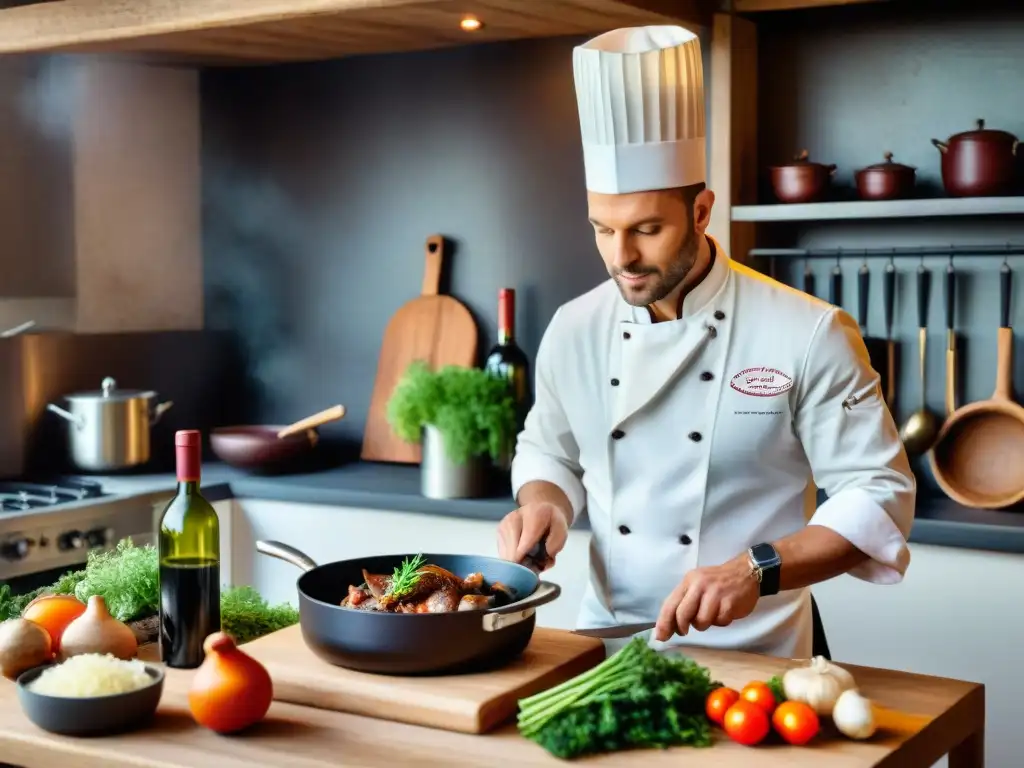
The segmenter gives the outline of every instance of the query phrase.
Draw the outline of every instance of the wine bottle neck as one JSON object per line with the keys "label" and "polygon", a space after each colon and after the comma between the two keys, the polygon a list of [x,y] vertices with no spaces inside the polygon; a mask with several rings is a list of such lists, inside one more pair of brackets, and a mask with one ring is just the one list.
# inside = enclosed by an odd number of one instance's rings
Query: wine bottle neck
{"label": "wine bottle neck", "polygon": [[515,295],[513,289],[502,289],[499,293],[498,322],[498,343],[501,345],[510,345],[514,340]]}
{"label": "wine bottle neck", "polygon": [[179,480],[177,489],[178,495],[189,496],[198,495],[200,492],[200,488],[199,479],[194,480]]}

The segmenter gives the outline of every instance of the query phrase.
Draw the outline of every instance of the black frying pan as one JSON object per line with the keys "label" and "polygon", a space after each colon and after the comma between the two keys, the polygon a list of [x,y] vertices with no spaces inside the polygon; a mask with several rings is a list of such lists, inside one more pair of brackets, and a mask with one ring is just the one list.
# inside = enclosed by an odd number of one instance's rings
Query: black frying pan
{"label": "black frying pan", "polygon": [[560,595],[560,586],[542,580],[528,567],[500,559],[482,556],[422,553],[426,562],[446,569],[463,578],[479,571],[488,582],[500,581],[522,598],[506,606],[488,609],[428,614],[406,614],[359,610],[339,605],[350,585],[363,583],[363,568],[371,573],[390,574],[411,554],[373,556],[318,565],[302,552],[276,541],[257,541],[257,551],[286,561],[306,571],[298,579],[300,625],[304,641],[317,656],[334,665],[367,672],[394,675],[439,674],[473,671],[500,666],[514,659],[527,647],[535,627],[537,607],[555,600]]}

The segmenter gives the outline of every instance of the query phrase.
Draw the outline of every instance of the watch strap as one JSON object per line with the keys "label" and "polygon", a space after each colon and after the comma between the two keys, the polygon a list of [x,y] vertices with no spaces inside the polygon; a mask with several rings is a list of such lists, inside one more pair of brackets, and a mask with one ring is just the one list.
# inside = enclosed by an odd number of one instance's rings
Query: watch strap
{"label": "watch strap", "polygon": [[781,558],[773,545],[766,543],[762,543],[749,548],[748,553],[753,576],[759,583],[759,596],[768,596],[777,594],[780,590],[781,572]]}

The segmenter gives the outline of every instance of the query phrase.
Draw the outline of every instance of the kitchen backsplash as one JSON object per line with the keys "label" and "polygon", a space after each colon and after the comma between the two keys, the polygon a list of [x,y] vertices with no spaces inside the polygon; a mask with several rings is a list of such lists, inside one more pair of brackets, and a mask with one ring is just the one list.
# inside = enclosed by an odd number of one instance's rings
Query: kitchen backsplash
{"label": "kitchen backsplash", "polygon": [[45,409],[48,402],[64,406],[63,397],[74,392],[98,390],[103,377],[112,376],[120,389],[156,390],[160,401],[173,400],[173,405],[152,429],[152,461],[138,471],[172,470],[174,465],[173,431],[181,428],[200,428],[206,433],[214,426],[251,422],[254,417],[252,393],[247,384],[247,365],[232,335],[209,332],[163,332],[155,333],[106,334],[32,333],[0,341],[0,478],[74,470],[67,462],[67,423]]}
{"label": "kitchen backsplash", "polygon": [[516,336],[532,361],[542,333],[557,306],[607,279],[588,220],[570,53],[577,38],[555,38],[399,55],[367,56],[321,64],[206,71],[202,79],[206,317],[210,327],[235,330],[252,351],[266,419],[290,420],[341,401],[349,412],[334,431],[353,440],[361,440],[385,325],[397,309],[421,291],[426,237],[439,232],[451,241],[450,291],[475,314],[483,353],[495,340],[499,288],[517,290]]}
{"label": "kitchen backsplash", "polygon": [[[262,419],[289,421],[341,401],[349,415],[327,431],[358,442],[363,430],[385,323],[421,287],[424,239],[437,232],[452,240],[451,292],[470,307],[480,325],[481,347],[494,341],[498,288],[517,289],[517,336],[532,360],[542,333],[557,306],[606,279],[587,219],[571,53],[576,37],[482,45],[421,53],[366,56],[319,64],[207,70],[202,79],[206,316],[209,326],[236,334],[252,358]],[[976,117],[1024,137],[1024,110],[1014,84],[1024,62],[1024,13],[1010,10],[964,24],[955,14],[922,21],[912,8],[810,13],[802,19],[783,13],[759,41],[761,82],[762,165],[786,159],[806,146],[814,158],[850,169],[879,161],[887,150],[922,167],[921,177],[934,180],[939,158],[929,139],[972,127]],[[860,224],[829,228],[828,244],[879,246],[890,235],[894,245],[1022,240],[1017,222],[992,225],[967,220],[941,227],[925,220],[895,225]],[[995,280],[965,277],[961,332],[972,346],[963,391],[982,398],[991,392],[994,361],[993,322],[985,306],[996,302]],[[909,280],[901,283],[898,335],[907,341],[905,371],[911,370],[915,323]],[[941,293],[937,277],[934,302],[932,401],[941,408]],[[916,402],[915,380],[906,377],[899,402]],[[796,244],[820,244],[813,226],[796,235]],[[855,275],[845,280],[854,310]],[[819,286],[831,265],[820,262]],[[1006,88],[991,73],[1007,73]],[[779,264],[779,275],[800,278]]]}

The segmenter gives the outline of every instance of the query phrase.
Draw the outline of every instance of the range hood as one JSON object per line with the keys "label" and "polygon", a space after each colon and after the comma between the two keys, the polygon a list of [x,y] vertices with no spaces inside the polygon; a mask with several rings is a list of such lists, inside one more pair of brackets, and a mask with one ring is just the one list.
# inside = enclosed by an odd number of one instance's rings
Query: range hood
{"label": "range hood", "polygon": [[[665,23],[707,26],[718,0],[44,0],[0,9],[0,54],[56,52],[103,53],[167,62],[240,65],[320,60],[361,54],[432,49],[490,41],[598,33],[620,26]],[[472,16],[482,25],[475,31],[464,31],[460,22]]]}

